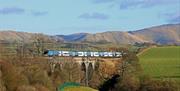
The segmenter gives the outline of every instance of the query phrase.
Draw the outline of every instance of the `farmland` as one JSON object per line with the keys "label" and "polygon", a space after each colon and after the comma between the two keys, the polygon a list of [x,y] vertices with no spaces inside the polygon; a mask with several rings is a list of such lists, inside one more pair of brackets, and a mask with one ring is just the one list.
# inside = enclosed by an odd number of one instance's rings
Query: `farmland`
{"label": "farmland", "polygon": [[145,75],[149,75],[155,78],[167,78],[173,80],[175,80],[179,82],[180,80],[180,46],[167,46],[165,47],[158,47],[152,48],[148,50],[143,52],[142,54],[138,56],[140,60],[140,63],[144,72]]}

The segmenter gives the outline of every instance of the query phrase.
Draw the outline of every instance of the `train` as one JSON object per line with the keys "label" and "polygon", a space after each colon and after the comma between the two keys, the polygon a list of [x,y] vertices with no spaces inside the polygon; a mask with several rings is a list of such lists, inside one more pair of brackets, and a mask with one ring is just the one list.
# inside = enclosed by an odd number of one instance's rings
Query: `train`
{"label": "train", "polygon": [[106,51],[102,52],[104,51],[99,52],[95,51],[69,51],[55,50],[47,50],[43,52],[45,53],[44,54],[50,57],[56,56],[65,57],[121,57],[126,53],[122,52],[104,52]]}

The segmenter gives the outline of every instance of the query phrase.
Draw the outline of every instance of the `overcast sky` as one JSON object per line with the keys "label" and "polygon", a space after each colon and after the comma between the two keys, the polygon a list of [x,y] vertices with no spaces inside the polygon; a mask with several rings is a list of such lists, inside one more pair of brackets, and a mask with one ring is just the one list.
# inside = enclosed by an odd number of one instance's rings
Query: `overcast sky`
{"label": "overcast sky", "polygon": [[180,0],[0,0],[0,30],[11,30],[31,32],[38,32],[48,34],[69,34],[81,32],[94,33],[98,32],[111,31],[129,31],[136,30],[148,27],[160,25],[165,24],[180,23]]}

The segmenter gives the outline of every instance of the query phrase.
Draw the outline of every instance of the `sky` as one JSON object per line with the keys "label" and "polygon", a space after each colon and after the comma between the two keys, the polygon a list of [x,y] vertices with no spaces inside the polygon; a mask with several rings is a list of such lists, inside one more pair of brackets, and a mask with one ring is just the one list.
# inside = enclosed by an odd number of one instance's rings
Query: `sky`
{"label": "sky", "polygon": [[5,30],[12,30],[28,32],[37,33],[41,33],[53,35],[61,34],[84,33],[95,33],[109,31],[131,31],[165,24],[173,24],[180,23],[180,0],[0,0],[0,31]]}

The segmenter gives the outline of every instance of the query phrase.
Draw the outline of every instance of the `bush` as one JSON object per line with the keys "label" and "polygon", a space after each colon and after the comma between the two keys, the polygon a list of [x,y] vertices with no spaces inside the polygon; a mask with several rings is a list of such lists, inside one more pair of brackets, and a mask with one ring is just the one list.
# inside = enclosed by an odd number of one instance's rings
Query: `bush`
{"label": "bush", "polygon": [[48,88],[43,86],[44,85],[37,84],[35,85],[34,85],[37,90],[38,91],[50,91]]}
{"label": "bush", "polygon": [[35,66],[30,67],[26,70],[24,70],[24,73],[27,77],[31,85],[35,85],[38,84],[48,88],[50,90],[54,89],[53,88],[52,82],[50,78],[48,76],[47,72],[44,70],[43,70],[37,66],[33,65]]}
{"label": "bush", "polygon": [[16,91],[38,91],[40,90],[36,90],[36,88],[32,86],[24,85],[20,86],[19,86]]}
{"label": "bush", "polygon": [[127,75],[125,76],[124,77],[121,81],[120,79],[119,82],[116,86],[116,89],[114,90],[121,91],[139,91],[140,83],[139,78],[135,76]]}
{"label": "bush", "polygon": [[172,81],[158,80],[152,79],[151,77],[147,77],[145,76],[140,78],[141,84],[140,91],[178,91],[178,84]]}
{"label": "bush", "polygon": [[18,86],[24,85],[28,85],[28,81],[26,77],[22,74],[19,73],[21,72],[18,72],[16,67],[15,67],[9,63],[1,61],[0,64],[0,69],[2,72],[2,77],[4,84],[5,85],[7,90],[10,91],[15,91]]}
{"label": "bush", "polygon": [[0,69],[0,91],[6,91],[6,89],[4,85],[4,83],[2,77],[2,73]]}

